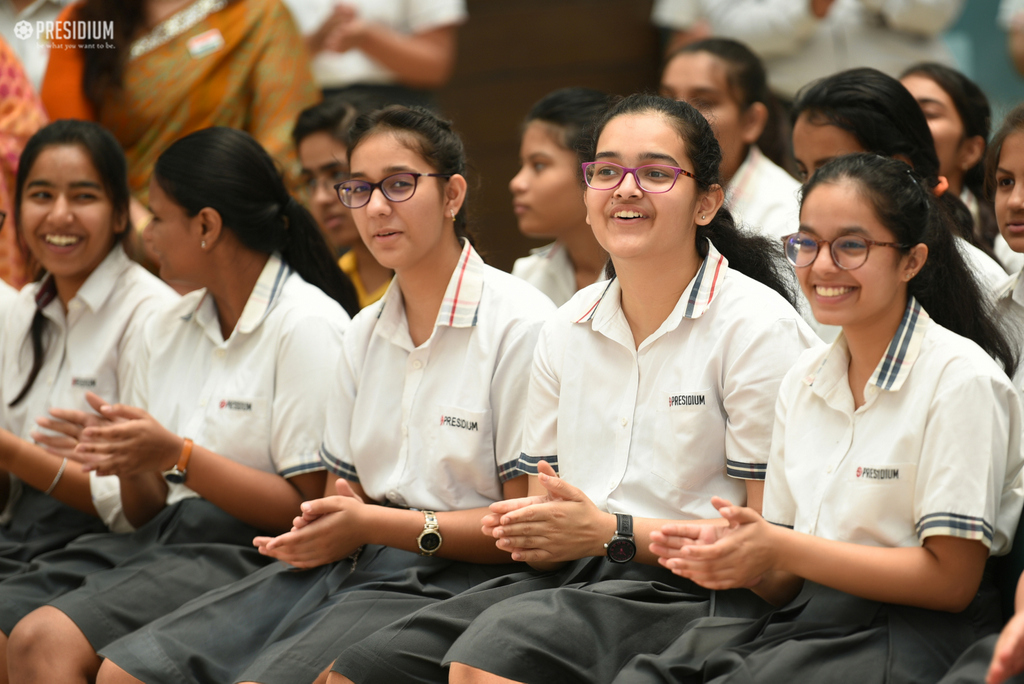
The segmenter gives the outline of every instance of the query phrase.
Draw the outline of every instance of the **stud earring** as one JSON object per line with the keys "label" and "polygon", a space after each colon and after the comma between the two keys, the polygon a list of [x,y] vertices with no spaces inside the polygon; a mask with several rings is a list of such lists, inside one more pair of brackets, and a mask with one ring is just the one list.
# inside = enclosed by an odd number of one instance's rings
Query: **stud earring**
{"label": "stud earring", "polygon": [[706,215],[703,215],[703,213],[701,219],[704,220],[706,219]]}
{"label": "stud earring", "polygon": [[201,243],[201,249],[206,249],[207,244],[205,240],[202,240]]}
{"label": "stud earring", "polygon": [[456,213],[454,209],[451,209],[450,212],[452,220],[455,221],[456,217]]}

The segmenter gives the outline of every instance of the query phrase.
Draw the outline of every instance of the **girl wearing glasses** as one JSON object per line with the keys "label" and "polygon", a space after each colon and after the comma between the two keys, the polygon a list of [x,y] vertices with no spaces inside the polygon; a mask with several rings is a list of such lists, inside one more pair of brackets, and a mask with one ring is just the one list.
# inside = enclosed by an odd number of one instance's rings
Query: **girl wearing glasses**
{"label": "girl wearing glasses", "polygon": [[157,161],[149,195],[154,217],[145,234],[159,260],[162,278],[193,291],[149,319],[131,352],[137,366],[127,399],[113,406],[93,393],[87,399],[107,424],[86,426],[73,453],[96,473],[119,475],[124,514],[138,529],[126,535],[91,535],[43,556],[26,571],[0,584],[0,652],[7,656],[1,675],[16,681],[86,682],[94,680],[101,661],[95,651],[210,590],[239,579],[272,562],[251,547],[253,536],[288,530],[303,501],[321,495],[326,478],[317,451],[324,428],[327,387],[321,380],[340,355],[342,334],[349,321],[341,304],[356,307],[353,290],[335,263],[310,214],[290,197],[271,158],[250,135],[234,129],[209,127],[178,140]]}
{"label": "girl wearing glasses", "polygon": [[607,681],[636,651],[659,650],[687,621],[713,612],[757,614],[767,606],[748,593],[730,592],[717,596],[660,568],[648,548],[650,532],[667,520],[716,518],[711,496],[728,491],[759,507],[772,418],[771,404],[783,375],[801,352],[817,341],[792,306],[771,240],[739,232],[725,208],[718,173],[721,152],[708,121],[691,105],[655,96],[634,95],[618,103],[601,120],[584,168],[588,221],[614,264],[612,278],[579,291],[543,328],[534,361],[518,472],[530,475],[530,497],[493,505],[481,524],[495,545],[546,574],[505,578],[423,610],[372,635],[338,656],[330,682],[448,681],[448,662],[453,682],[498,676],[525,681]]}
{"label": "girl wearing glasses", "polygon": [[937,196],[942,207],[951,217],[950,228],[973,273],[987,292],[993,292],[1005,279],[1006,275],[1000,264],[974,244],[973,218],[954,192],[948,192],[949,181],[940,175],[939,160],[928,123],[917,101],[899,81],[874,69],[862,68],[842,72],[816,82],[800,92],[793,106],[793,149],[801,175],[806,180],[819,168],[835,157],[858,152],[868,152],[900,159],[910,164]]}
{"label": "girl wearing glasses", "polygon": [[550,297],[557,306],[564,304],[580,289],[601,279],[607,256],[586,221],[586,211],[579,197],[579,152],[596,120],[607,111],[611,100],[607,94],[587,88],[567,88],[552,92],[536,103],[527,116],[524,125],[520,149],[521,168],[509,184],[520,232],[532,238],[556,238],[556,242],[531,251],[530,255],[516,260],[511,273],[532,284]]}
{"label": "girl wearing glasses", "polygon": [[321,456],[331,475],[324,498],[305,504],[291,531],[278,537],[260,536],[254,542],[262,554],[285,561],[195,601],[139,633],[106,648],[100,682],[191,680],[196,681],[311,682],[346,645],[415,610],[522,567],[511,564],[509,554],[480,533],[479,522],[491,502],[526,495],[526,479],[517,471],[530,362],[543,319],[555,310],[550,301],[527,283],[485,265],[471,244],[466,225],[466,163],[463,146],[450,124],[424,109],[392,106],[359,119],[349,149],[351,180],[337,184],[340,200],[351,209],[360,234],[377,260],[397,273],[383,300],[359,313],[345,336],[339,371],[332,379]]}
{"label": "girl wearing glasses", "polygon": [[1000,627],[997,591],[984,575],[988,558],[1008,552],[1022,508],[1021,401],[1003,369],[1014,372],[1018,353],[1003,334],[952,237],[944,213],[923,179],[901,161],[858,153],[825,163],[804,187],[800,232],[786,239],[787,252],[817,319],[842,327],[842,334],[829,348],[807,351],[785,377],[779,395],[762,514],[721,497],[714,500],[726,526],[670,524],[653,534],[652,550],[670,570],[712,590],[747,587],[782,609],[756,620],[700,620],[661,654],[636,658],[615,680],[627,683],[687,679],[720,682],[758,681],[901,682],[937,681],[973,640]]}
{"label": "girl wearing glasses", "polygon": [[[131,352],[149,315],[178,299],[172,290],[127,257],[120,242],[129,228],[127,170],[123,152],[114,138],[97,124],[68,120],[42,127],[28,142],[22,154],[15,194],[15,217],[5,223],[8,231],[17,229],[19,240],[39,269],[36,282],[25,287],[7,306],[0,329],[0,488],[5,506],[0,534],[0,578],[18,573],[37,555],[62,547],[82,534],[110,530],[122,532],[132,529],[122,512],[118,478],[90,476],[66,457],[77,427],[46,415],[94,415],[85,398],[88,391],[99,391],[117,401],[125,393],[139,367]],[[7,217],[0,213],[0,226]]]}

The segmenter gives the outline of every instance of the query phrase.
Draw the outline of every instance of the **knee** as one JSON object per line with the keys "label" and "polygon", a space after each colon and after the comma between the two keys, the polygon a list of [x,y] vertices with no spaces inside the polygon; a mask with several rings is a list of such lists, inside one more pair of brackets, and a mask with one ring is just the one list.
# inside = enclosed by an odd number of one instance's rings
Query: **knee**
{"label": "knee", "polygon": [[353,684],[352,680],[349,679],[343,675],[333,672],[331,672],[328,676],[326,680],[326,684]]}
{"label": "knee", "polygon": [[11,664],[31,661],[37,653],[53,653],[51,640],[55,635],[52,622],[52,617],[47,614],[46,608],[41,608],[30,613],[17,623],[9,636],[7,648],[8,659]]}
{"label": "knee", "polygon": [[137,679],[126,672],[110,660],[105,660],[97,673],[96,684],[142,684],[141,680]]}

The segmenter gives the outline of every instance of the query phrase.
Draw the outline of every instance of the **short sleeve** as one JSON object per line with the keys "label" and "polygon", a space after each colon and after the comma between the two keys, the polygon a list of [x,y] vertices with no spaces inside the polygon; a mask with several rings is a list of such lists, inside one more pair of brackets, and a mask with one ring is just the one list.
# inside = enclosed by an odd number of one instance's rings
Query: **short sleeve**
{"label": "short sleeve", "polygon": [[1020,514],[1022,501],[1021,464],[1021,407],[1019,395],[1010,384],[985,375],[979,375],[954,384],[935,396],[929,411],[915,484],[914,513],[918,537],[922,542],[931,535],[942,535],[981,541],[996,555],[1008,550]]}
{"label": "short sleeve", "polygon": [[560,319],[553,319],[543,326],[534,354],[527,395],[526,410],[521,451],[515,470],[502,476],[506,480],[521,474],[537,474],[540,461],[546,461],[558,472],[557,431],[561,370],[566,344],[566,338],[572,324]]}
{"label": "short sleeve", "polygon": [[690,28],[699,21],[704,18],[701,0],[655,0],[652,11],[651,22],[656,26],[677,30],[685,30]]}
{"label": "short sleeve", "polygon": [[491,382],[491,403],[495,426],[495,458],[500,480],[504,482],[521,474],[518,470],[519,457],[528,402],[527,397],[531,366],[538,337],[543,324],[542,320],[521,322],[510,335],[504,346]]}
{"label": "short sleeve", "polygon": [[120,484],[117,476],[99,476],[94,472],[90,472],[89,477],[91,499],[98,515],[111,532],[118,533],[130,532],[135,529],[127,519],[123,512],[120,493]]}
{"label": "short sleeve", "polygon": [[800,380],[800,373],[791,371],[784,379],[775,406],[774,428],[772,434],[770,453],[767,466],[762,512],[764,519],[776,525],[792,528],[795,524],[796,504],[786,473],[785,446],[785,429],[789,405],[792,400],[792,394],[804,385]]}
{"label": "short sleeve", "polygon": [[463,23],[467,17],[465,0],[416,0],[407,4],[409,14],[408,19],[408,25],[413,33],[419,33],[446,26],[454,25]]}
{"label": "short sleeve", "polygon": [[351,426],[356,394],[355,373],[350,345],[346,343],[343,348],[330,390],[326,406],[326,418],[322,441],[319,452],[320,459],[325,467],[340,478],[359,483],[359,478],[351,452]]}
{"label": "short sleeve", "polygon": [[766,475],[768,458],[772,442],[774,412],[768,408],[774,405],[783,379],[802,352],[820,342],[794,312],[793,317],[780,319],[756,331],[737,355],[731,359],[724,373],[725,381],[723,403],[727,418],[725,446],[728,476],[748,480],[763,480]]}
{"label": "short sleeve", "polygon": [[[341,354],[342,326],[324,316],[310,315],[297,322],[282,338],[277,353],[271,429],[271,458],[278,473],[287,478],[300,474],[319,470],[323,468],[318,452],[325,425],[325,407],[330,384],[323,381],[324,377],[333,377]],[[339,307],[337,317],[339,321],[346,319]]]}

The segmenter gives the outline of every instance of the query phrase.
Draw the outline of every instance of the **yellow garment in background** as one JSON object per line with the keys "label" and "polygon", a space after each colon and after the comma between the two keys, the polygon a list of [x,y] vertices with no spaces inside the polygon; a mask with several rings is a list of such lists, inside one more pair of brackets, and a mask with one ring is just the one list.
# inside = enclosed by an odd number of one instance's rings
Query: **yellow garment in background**
{"label": "yellow garment in background", "polygon": [[359,305],[361,309],[381,299],[387,290],[391,280],[387,281],[371,293],[368,293],[359,275],[356,256],[353,252],[350,251],[339,257],[338,264],[341,269],[348,277],[352,283],[356,291],[358,297]]}

